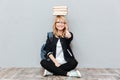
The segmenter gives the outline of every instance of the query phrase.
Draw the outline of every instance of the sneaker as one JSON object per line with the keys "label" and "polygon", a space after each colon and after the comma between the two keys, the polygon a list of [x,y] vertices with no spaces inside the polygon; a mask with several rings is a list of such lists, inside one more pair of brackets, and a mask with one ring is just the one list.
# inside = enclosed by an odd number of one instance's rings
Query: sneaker
{"label": "sneaker", "polygon": [[80,78],[81,77],[81,73],[77,70],[73,70],[69,72],[69,76],[74,77],[79,77]]}
{"label": "sneaker", "polygon": [[47,76],[52,75],[54,74],[50,72],[45,69],[44,72],[43,76]]}

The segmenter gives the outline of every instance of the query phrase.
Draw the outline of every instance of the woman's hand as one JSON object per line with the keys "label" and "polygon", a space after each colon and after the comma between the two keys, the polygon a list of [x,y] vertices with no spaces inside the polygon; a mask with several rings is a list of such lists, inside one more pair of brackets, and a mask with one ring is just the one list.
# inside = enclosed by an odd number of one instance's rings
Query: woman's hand
{"label": "woman's hand", "polygon": [[67,31],[69,31],[69,26],[68,28],[67,24],[65,24],[66,30]]}
{"label": "woman's hand", "polygon": [[66,30],[65,37],[70,38],[71,36],[71,34],[70,34],[68,26],[65,24]]}
{"label": "woman's hand", "polygon": [[57,62],[56,61],[55,66],[59,67],[61,64]]}
{"label": "woman's hand", "polygon": [[50,54],[49,57],[54,63],[55,65],[56,66],[58,67],[62,64],[58,63],[58,62],[53,55],[54,54]]}

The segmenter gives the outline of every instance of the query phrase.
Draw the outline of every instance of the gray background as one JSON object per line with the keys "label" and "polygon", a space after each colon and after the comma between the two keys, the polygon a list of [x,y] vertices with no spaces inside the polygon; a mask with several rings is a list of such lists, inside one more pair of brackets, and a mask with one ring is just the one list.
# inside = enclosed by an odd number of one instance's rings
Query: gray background
{"label": "gray background", "polygon": [[39,54],[41,45],[45,42],[46,38],[46,34],[47,32],[52,30],[52,28],[54,17],[52,14],[52,7],[56,5],[64,5],[68,6],[69,11],[67,17],[69,26],[74,35],[74,40],[72,41],[72,45],[71,45],[76,58],[77,59],[79,63],[78,67],[91,68],[89,67],[96,68],[120,68],[120,15],[120,0],[0,0],[0,67],[41,67],[39,64],[40,59]]}

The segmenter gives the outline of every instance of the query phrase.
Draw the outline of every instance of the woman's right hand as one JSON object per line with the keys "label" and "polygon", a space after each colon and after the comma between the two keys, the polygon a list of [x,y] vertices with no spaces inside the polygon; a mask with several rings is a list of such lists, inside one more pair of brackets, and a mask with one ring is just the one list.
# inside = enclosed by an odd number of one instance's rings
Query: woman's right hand
{"label": "woman's right hand", "polygon": [[57,62],[56,61],[55,66],[59,67],[61,64]]}
{"label": "woman's right hand", "polygon": [[58,63],[58,62],[53,55],[54,54],[50,54],[49,57],[54,63],[55,65],[56,66],[58,67],[62,64]]}

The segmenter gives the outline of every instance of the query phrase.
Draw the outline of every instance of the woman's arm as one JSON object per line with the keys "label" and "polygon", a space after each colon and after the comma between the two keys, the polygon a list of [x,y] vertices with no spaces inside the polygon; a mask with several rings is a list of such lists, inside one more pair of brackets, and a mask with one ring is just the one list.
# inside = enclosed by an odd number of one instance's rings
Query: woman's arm
{"label": "woman's arm", "polygon": [[67,38],[71,38],[71,35],[69,31],[67,29],[66,32],[65,37]]}
{"label": "woman's arm", "polygon": [[53,55],[54,54],[50,54],[49,57],[55,64],[58,68],[61,64],[59,63],[58,62]]}
{"label": "woman's arm", "polygon": [[69,29],[67,25],[65,25],[66,29],[65,37],[67,38],[71,38],[71,32],[70,34]]}
{"label": "woman's arm", "polygon": [[54,62],[57,67],[61,66],[60,65],[60,63],[58,63],[58,62],[53,55],[52,46],[52,40],[51,42],[48,35],[47,34],[46,47],[46,53],[47,51],[46,57],[48,57]]}

